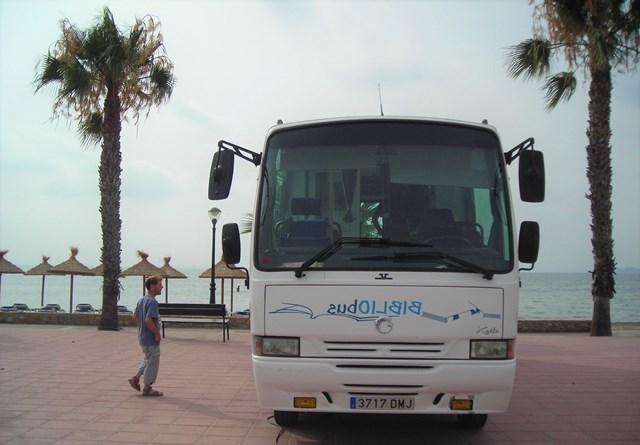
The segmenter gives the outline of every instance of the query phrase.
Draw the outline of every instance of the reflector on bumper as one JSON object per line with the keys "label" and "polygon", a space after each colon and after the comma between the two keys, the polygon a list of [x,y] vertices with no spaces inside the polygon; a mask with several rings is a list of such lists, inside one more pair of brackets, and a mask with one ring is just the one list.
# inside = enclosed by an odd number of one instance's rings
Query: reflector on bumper
{"label": "reflector on bumper", "polygon": [[293,404],[294,408],[308,409],[312,409],[316,408],[317,404],[316,399],[315,397],[294,397]]}
{"label": "reflector on bumper", "polygon": [[469,411],[473,409],[473,400],[463,399],[451,399],[450,402],[450,408],[451,410],[460,411]]}

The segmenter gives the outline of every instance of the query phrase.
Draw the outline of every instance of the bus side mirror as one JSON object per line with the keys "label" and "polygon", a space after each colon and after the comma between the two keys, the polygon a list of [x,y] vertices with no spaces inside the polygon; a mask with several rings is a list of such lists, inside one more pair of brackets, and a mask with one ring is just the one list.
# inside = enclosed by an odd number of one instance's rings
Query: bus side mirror
{"label": "bus side mirror", "polygon": [[222,233],[222,248],[225,261],[227,265],[235,265],[239,263],[241,258],[240,240],[239,229],[237,223],[228,223],[223,226]]}
{"label": "bus side mirror", "polygon": [[226,199],[229,194],[233,176],[235,154],[231,151],[227,150],[220,150],[214,154],[211,166],[210,173],[208,194],[209,200],[217,200]]}
{"label": "bus side mirror", "polygon": [[543,153],[535,150],[524,150],[519,155],[519,184],[521,200],[525,202],[543,202],[545,197],[545,173]]}
{"label": "bus side mirror", "polygon": [[539,225],[537,222],[529,221],[523,221],[520,227],[518,251],[519,261],[523,263],[529,263],[533,264],[537,261],[539,249],[540,235]]}

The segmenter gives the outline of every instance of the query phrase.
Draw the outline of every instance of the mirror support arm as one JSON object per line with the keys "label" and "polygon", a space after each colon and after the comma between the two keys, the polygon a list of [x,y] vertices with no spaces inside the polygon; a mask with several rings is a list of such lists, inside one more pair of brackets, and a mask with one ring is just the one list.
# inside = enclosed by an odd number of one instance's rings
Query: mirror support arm
{"label": "mirror support arm", "polygon": [[256,166],[259,166],[261,162],[262,154],[254,152],[250,150],[229,142],[224,140],[219,140],[218,145],[219,151],[225,149],[234,152],[235,155],[250,162]]}
{"label": "mirror support arm", "polygon": [[524,151],[528,149],[533,149],[534,143],[534,138],[529,138],[524,141],[505,153],[505,162],[509,165]]}

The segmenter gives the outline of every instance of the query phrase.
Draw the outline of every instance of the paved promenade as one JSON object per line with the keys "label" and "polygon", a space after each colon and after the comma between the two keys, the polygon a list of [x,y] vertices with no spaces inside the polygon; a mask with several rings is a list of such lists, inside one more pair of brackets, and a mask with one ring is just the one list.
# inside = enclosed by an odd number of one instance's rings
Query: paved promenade
{"label": "paved promenade", "polygon": [[508,412],[489,416],[489,422],[482,431],[460,431],[453,416],[325,415],[305,416],[296,428],[283,431],[270,418],[272,413],[257,406],[251,368],[249,331],[232,329],[230,342],[223,343],[218,330],[169,328],[163,341],[160,374],[155,388],[165,393],[163,397],[143,397],[129,387],[127,379],[134,374],[141,357],[134,328],[125,328],[118,332],[97,331],[95,327],[48,325],[0,325],[0,444],[206,444],[279,445],[498,444],[640,444],[640,332],[634,329],[616,332],[614,337],[594,338],[584,334],[522,334],[517,341],[518,368],[512,403]]}

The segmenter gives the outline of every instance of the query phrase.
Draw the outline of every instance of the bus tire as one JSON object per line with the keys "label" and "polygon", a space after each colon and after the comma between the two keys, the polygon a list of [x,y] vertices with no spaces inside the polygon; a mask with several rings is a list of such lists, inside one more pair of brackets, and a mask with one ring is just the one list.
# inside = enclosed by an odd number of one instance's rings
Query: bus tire
{"label": "bus tire", "polygon": [[465,429],[473,429],[478,430],[484,427],[487,422],[488,418],[488,414],[459,414],[457,417],[459,426]]}
{"label": "bus tire", "polygon": [[294,426],[298,420],[298,412],[284,411],[274,411],[274,417],[275,421],[279,426],[284,427]]}

